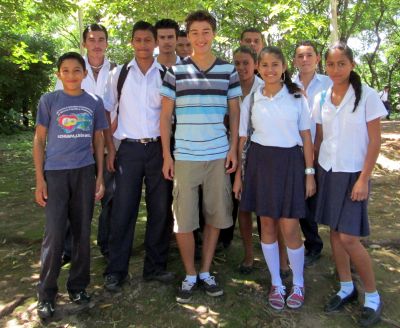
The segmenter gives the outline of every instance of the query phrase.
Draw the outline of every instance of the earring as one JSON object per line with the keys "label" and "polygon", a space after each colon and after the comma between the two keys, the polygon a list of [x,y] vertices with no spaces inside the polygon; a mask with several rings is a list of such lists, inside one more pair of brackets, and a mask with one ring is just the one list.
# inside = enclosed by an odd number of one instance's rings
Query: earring
{"label": "earring", "polygon": [[281,78],[280,82],[284,83],[286,78],[285,72],[283,72],[282,76],[281,74]]}

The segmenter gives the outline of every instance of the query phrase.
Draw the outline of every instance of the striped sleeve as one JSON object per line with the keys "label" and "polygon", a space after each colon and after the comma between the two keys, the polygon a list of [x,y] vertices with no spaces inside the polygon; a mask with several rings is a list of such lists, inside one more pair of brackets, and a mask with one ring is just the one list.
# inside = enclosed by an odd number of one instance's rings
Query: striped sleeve
{"label": "striped sleeve", "polygon": [[236,98],[241,96],[242,95],[242,91],[240,85],[239,77],[237,72],[235,68],[233,68],[233,70],[231,74],[230,74],[228,91],[227,98],[230,99]]}
{"label": "striped sleeve", "polygon": [[172,67],[170,68],[169,68],[165,75],[162,86],[160,90],[161,95],[176,101],[176,77]]}

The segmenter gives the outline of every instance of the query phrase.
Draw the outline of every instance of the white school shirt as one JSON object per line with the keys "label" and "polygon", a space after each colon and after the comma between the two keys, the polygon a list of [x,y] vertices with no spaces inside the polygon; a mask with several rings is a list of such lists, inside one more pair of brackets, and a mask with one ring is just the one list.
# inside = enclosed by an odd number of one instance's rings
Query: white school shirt
{"label": "white school shirt", "polygon": [[388,92],[387,92],[384,90],[379,93],[380,98],[383,102],[387,102],[388,100]]}
{"label": "white school shirt", "polygon": [[[148,138],[154,138],[160,136],[160,123],[161,101],[160,89],[162,82],[160,72],[162,69],[161,65],[154,59],[152,65],[144,76],[135,59],[128,64],[129,71],[121,91],[121,96],[119,105],[118,126],[113,136],[120,140],[127,138],[135,139]],[[116,111],[118,99],[117,92],[117,85],[122,66],[122,64],[113,71],[107,84],[104,99],[104,105],[107,111],[111,112]]]}
{"label": "white school shirt", "polygon": [[[309,110],[312,111],[315,97],[317,94],[324,90],[326,90],[332,85],[332,81],[328,76],[320,74],[315,73],[306,90],[300,79],[300,75],[298,74],[294,77],[293,82],[297,84],[302,90],[304,90],[307,96],[308,106],[309,104]],[[311,132],[312,140],[314,143],[316,131],[316,123],[312,118],[311,123]]]}
{"label": "white school shirt", "polygon": [[363,84],[361,98],[359,104],[354,112],[355,93],[353,87],[350,85],[340,105],[337,108],[331,101],[332,87],[327,90],[324,100],[321,107],[321,93],[315,99],[313,111],[313,117],[317,124],[322,124],[323,136],[323,140],[320,147],[318,162],[326,171],[332,170],[334,172],[360,172],[363,167],[369,141],[367,123],[386,114],[386,110],[376,91],[368,86]]}
{"label": "white school shirt", "polygon": [[[273,98],[265,97],[262,93],[263,87],[259,86],[256,90],[254,96],[254,101],[251,118],[254,131],[251,137],[251,141],[266,146],[271,146],[289,148],[299,145],[303,145],[299,131],[310,130],[310,116],[307,102],[304,96],[296,99],[293,94],[290,94],[285,84],[280,91]],[[239,133],[240,137],[246,137],[247,133],[248,119],[250,103],[250,97],[246,97],[243,102],[242,106]]]}
{"label": "white school shirt", "polygon": [[[94,77],[93,72],[86,56],[84,56],[85,64],[86,64],[86,68],[88,72],[87,76],[83,79],[82,83],[81,88],[85,90],[86,92],[95,94],[99,96],[103,99],[106,85],[110,72],[111,64],[108,59],[105,58],[102,68],[100,70],[96,81]],[[62,83],[58,78],[57,80],[55,90],[59,90],[63,89]]]}

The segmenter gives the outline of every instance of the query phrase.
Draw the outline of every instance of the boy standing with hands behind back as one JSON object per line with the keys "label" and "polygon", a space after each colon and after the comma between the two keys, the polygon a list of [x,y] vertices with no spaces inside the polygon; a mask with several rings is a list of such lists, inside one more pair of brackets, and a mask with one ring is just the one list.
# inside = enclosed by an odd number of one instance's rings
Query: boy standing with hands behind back
{"label": "boy standing with hands behind back", "polygon": [[95,199],[100,200],[104,194],[103,177],[103,167],[104,145],[102,130],[107,129],[108,125],[102,100],[97,96],[88,93],[81,89],[81,84],[87,73],[85,62],[81,55],[73,51],[61,56],[57,63],[57,77],[63,82],[63,89],[48,93],[42,96],[38,105],[37,122],[33,146],[33,153],[36,175],[36,184],[35,199],[40,206],[45,207],[46,220],[45,231],[41,253],[41,269],[38,287],[38,316],[45,320],[53,315],[56,295],[58,290],[57,281],[60,271],[67,219],[69,220],[73,239],[71,266],[67,283],[70,300],[79,304],[90,302],[90,297],[85,290],[90,280],[90,229]]}

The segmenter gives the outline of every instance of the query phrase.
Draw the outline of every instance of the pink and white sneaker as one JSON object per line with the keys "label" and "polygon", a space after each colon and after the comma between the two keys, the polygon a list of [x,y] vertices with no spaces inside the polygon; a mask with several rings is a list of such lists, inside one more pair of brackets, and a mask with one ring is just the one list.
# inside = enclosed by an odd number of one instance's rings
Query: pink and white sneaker
{"label": "pink and white sneaker", "polygon": [[297,309],[301,307],[304,303],[304,297],[305,291],[304,287],[302,287],[294,285],[291,290],[291,292],[287,298],[286,301],[287,306],[292,309]]}
{"label": "pink and white sneaker", "polygon": [[271,307],[277,310],[281,310],[284,308],[285,302],[285,294],[286,296],[285,286],[272,286],[268,297],[268,302]]}

